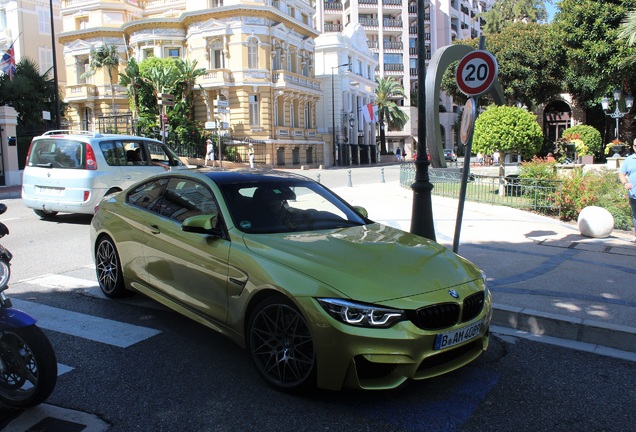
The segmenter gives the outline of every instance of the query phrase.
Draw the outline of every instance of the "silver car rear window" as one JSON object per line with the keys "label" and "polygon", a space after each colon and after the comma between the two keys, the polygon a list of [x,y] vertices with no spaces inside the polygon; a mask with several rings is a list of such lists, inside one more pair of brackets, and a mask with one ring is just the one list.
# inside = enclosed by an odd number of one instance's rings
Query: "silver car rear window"
{"label": "silver car rear window", "polygon": [[85,148],[84,143],[78,141],[59,139],[40,139],[33,142],[29,155],[28,166],[38,166],[51,168],[82,169],[86,169]]}

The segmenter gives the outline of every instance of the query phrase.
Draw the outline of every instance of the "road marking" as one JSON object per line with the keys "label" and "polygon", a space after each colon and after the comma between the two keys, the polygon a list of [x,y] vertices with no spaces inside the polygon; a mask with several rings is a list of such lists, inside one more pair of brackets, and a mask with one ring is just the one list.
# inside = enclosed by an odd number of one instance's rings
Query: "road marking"
{"label": "road marking", "polygon": [[90,280],[72,277],[70,276],[54,274],[50,274],[30,279],[19,281],[26,283],[40,286],[50,288],[65,290],[80,288],[88,288],[97,287],[98,285],[96,280]]}
{"label": "road marking", "polygon": [[29,301],[12,298],[12,302],[16,308],[27,311],[38,320],[38,326],[42,328],[91,340],[123,348],[127,347],[161,333],[161,331],[145,327],[125,323],[39,304]]}
{"label": "road marking", "polygon": [[[28,409],[16,419],[7,425],[6,431],[28,431],[37,430],[32,426],[48,421],[59,419],[73,424],[78,427],[85,426],[81,429],[76,428],[72,430],[81,430],[84,432],[103,432],[109,429],[110,425],[95,415],[77,411],[62,408],[46,404],[42,404],[32,408]],[[38,430],[54,430],[46,428],[39,429]]]}

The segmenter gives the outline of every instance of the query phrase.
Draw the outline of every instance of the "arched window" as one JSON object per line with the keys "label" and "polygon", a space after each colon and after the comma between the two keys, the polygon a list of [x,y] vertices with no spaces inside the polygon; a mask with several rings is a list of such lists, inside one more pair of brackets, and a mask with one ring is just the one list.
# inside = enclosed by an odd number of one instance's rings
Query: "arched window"
{"label": "arched window", "polygon": [[259,69],[258,50],[258,42],[256,38],[250,38],[247,43],[248,47],[248,69]]}

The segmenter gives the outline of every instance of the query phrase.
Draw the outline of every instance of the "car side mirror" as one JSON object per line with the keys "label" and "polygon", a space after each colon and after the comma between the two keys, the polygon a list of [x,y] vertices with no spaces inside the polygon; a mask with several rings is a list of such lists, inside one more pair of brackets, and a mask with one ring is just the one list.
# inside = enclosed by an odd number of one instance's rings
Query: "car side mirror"
{"label": "car side mirror", "polygon": [[189,217],[182,222],[181,229],[186,232],[191,232],[203,234],[219,236],[221,233],[218,227],[218,213],[213,214],[207,214]]}
{"label": "car side mirror", "polygon": [[360,214],[366,218],[368,218],[368,213],[366,209],[366,208],[359,206],[353,206],[354,209]]}

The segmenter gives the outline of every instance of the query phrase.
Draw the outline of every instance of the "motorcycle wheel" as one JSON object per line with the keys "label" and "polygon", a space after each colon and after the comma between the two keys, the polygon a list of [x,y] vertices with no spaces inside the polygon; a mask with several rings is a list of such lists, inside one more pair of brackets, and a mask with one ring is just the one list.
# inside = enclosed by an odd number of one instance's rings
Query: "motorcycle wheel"
{"label": "motorcycle wheel", "polygon": [[52,346],[42,331],[35,325],[25,327],[9,329],[0,331],[0,402],[13,407],[29,407],[37,405],[48,398],[56,385],[57,377],[57,362]]}

